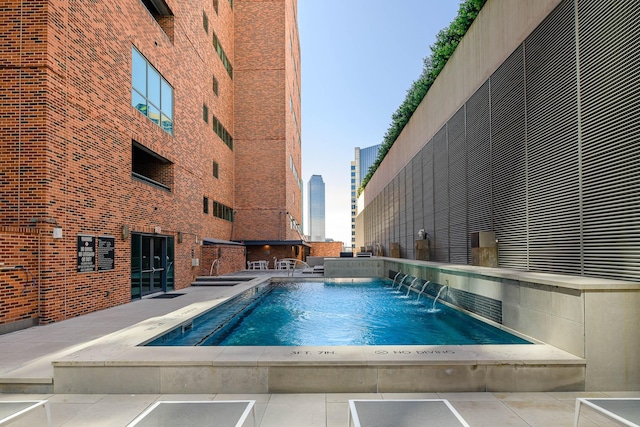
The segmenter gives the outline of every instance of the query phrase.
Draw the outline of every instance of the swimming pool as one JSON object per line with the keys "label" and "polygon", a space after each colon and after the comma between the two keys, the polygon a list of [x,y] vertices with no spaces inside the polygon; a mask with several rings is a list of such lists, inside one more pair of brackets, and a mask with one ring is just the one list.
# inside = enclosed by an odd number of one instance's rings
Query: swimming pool
{"label": "swimming pool", "polygon": [[391,345],[463,345],[486,344],[531,344],[525,340],[440,303],[435,308],[433,299],[404,288],[398,289],[391,280],[380,279],[363,281],[350,279],[319,282],[270,282],[249,290],[193,320],[146,344],[150,346],[364,346]]}

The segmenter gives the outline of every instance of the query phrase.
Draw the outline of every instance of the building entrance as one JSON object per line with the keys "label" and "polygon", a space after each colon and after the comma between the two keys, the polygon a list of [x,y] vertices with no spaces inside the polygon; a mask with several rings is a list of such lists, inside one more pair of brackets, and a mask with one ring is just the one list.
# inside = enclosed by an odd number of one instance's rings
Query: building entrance
{"label": "building entrance", "polygon": [[174,260],[173,237],[160,236],[154,235],[132,234],[131,265],[131,291],[132,299],[140,298],[146,295],[159,292],[165,292],[174,288]]}

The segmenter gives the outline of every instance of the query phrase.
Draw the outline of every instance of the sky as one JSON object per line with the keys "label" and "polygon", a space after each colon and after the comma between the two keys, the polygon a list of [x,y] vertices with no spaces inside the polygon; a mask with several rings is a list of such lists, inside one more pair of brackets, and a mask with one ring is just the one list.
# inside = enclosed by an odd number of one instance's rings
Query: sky
{"label": "sky", "polygon": [[422,72],[424,58],[429,56],[437,33],[451,23],[456,16],[460,5],[460,0],[340,0],[336,1],[298,0],[298,21],[301,49],[302,101],[302,173],[304,184],[304,229],[308,234],[307,201],[308,182],[312,175],[321,175],[325,184],[325,237],[351,245],[350,162],[355,159],[355,147],[364,148],[380,144],[391,122],[392,115],[404,100],[407,91]]}

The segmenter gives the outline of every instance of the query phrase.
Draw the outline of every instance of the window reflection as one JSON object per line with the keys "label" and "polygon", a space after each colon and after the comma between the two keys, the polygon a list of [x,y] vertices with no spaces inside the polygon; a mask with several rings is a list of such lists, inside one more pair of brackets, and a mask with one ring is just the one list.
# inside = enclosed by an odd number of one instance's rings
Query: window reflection
{"label": "window reflection", "polygon": [[163,113],[168,119],[173,119],[173,92],[171,86],[162,78],[161,85],[161,92],[162,96],[161,100],[161,104],[160,106]]}
{"label": "window reflection", "polygon": [[142,113],[168,133],[173,134],[173,89],[155,68],[133,47],[132,50],[132,106]]}

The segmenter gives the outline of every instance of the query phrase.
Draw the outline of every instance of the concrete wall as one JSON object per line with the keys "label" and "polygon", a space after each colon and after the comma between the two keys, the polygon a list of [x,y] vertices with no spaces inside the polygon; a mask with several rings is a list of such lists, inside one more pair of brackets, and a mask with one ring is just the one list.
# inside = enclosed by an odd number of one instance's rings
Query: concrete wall
{"label": "concrete wall", "polygon": [[367,206],[418,152],[424,145],[489,77],[495,70],[548,14],[553,8],[559,4],[561,0],[541,0],[537,1],[519,0],[488,0],[485,5],[443,70],[370,181],[364,193],[364,202]]}
{"label": "concrete wall", "polygon": [[626,290],[596,290],[584,292],[585,322],[584,334],[585,340],[585,356],[587,360],[587,389],[612,390],[622,389],[629,390],[640,390],[640,336],[638,324],[640,317],[640,292],[636,290]]}
{"label": "concrete wall", "polygon": [[324,276],[330,278],[342,278],[377,277],[385,277],[384,266],[382,259],[375,258],[368,258],[363,260],[362,258],[328,258],[324,260]]}

